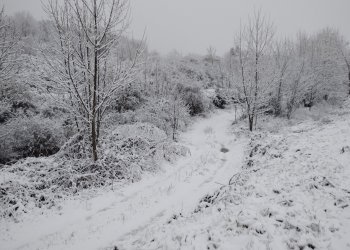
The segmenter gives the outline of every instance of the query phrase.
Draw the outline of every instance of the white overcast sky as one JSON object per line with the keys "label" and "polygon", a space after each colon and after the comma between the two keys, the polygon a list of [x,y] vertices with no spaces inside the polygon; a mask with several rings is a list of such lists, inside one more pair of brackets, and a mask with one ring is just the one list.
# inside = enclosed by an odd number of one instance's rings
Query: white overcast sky
{"label": "white overcast sky", "polygon": [[[324,27],[335,27],[350,41],[350,0],[130,0],[132,9],[132,23],[129,33],[138,39],[146,29],[147,41],[150,49],[159,51],[163,54],[170,52],[175,49],[181,53],[206,53],[206,49],[211,45],[217,49],[218,54],[222,54],[232,46],[234,34],[239,28],[240,19],[244,22],[249,14],[253,13],[254,9],[262,9],[264,13],[268,14],[274,23],[279,36],[293,36],[299,31],[314,32]],[[4,5],[9,14],[20,11],[28,11],[38,19],[46,17],[41,8],[41,0],[0,0],[0,4]]]}

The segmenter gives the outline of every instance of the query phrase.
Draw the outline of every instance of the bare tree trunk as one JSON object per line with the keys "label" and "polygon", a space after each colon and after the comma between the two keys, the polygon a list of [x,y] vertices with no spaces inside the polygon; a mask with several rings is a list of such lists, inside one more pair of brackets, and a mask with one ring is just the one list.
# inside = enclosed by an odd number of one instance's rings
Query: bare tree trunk
{"label": "bare tree trunk", "polygon": [[94,51],[94,65],[93,86],[93,91],[92,112],[92,118],[91,131],[92,145],[93,161],[97,161],[98,158],[97,153],[97,146],[96,115],[97,98],[98,70],[98,66],[97,35],[97,9],[96,0],[94,0],[94,28],[95,32]]}
{"label": "bare tree trunk", "polygon": [[256,114],[255,117],[255,127],[254,125],[256,131],[257,126],[258,114]]}
{"label": "bare tree trunk", "polygon": [[235,109],[235,123],[237,120],[237,105],[236,104],[234,105]]}
{"label": "bare tree trunk", "polygon": [[95,116],[94,114],[91,122],[91,124],[92,144],[92,148],[93,160],[96,161],[97,161],[98,158],[97,153],[97,144],[96,127],[96,121]]}
{"label": "bare tree trunk", "polygon": [[350,96],[350,67],[349,70],[348,75],[348,79],[349,93],[348,93]]}
{"label": "bare tree trunk", "polygon": [[253,129],[254,121],[254,116],[253,115],[249,115],[248,118],[249,125],[249,129],[252,133]]}
{"label": "bare tree trunk", "polygon": [[282,77],[279,82],[278,90],[277,95],[276,105],[275,116],[277,116],[281,115],[281,109],[282,111],[281,105],[281,101],[282,97],[281,99],[282,87]]}
{"label": "bare tree trunk", "polygon": [[174,101],[173,112],[173,134],[172,138],[174,142],[175,140],[176,126],[176,110],[175,103]]}

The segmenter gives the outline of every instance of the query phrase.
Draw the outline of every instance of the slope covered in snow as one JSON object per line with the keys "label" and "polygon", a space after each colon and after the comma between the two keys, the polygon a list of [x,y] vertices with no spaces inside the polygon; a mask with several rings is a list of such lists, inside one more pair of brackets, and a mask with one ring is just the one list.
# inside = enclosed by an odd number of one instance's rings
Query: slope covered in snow
{"label": "slope covered in snow", "polygon": [[229,183],[204,197],[197,208],[190,213],[177,216],[166,224],[152,224],[141,232],[120,242],[119,249],[279,249],[350,249],[350,180],[350,115],[337,112],[327,118],[306,120],[289,125],[285,122],[274,127],[273,132],[257,132],[252,136],[246,149],[244,163],[240,171],[231,178]]}
{"label": "slope covered in snow", "polygon": [[[180,160],[175,164],[168,164],[163,167],[163,172],[154,176],[148,176],[139,182],[123,187],[117,187],[112,191],[100,195],[94,198],[81,196],[81,201],[69,200],[62,204],[60,211],[53,210],[42,215],[32,213],[19,223],[15,223],[8,220],[0,224],[0,249],[95,249],[118,246],[123,242],[130,240],[148,230],[149,226],[158,225],[158,228],[168,223],[170,218],[175,218],[181,214],[190,214],[203,196],[228,182],[230,177],[239,171],[243,160],[245,140],[240,140],[229,134],[229,129],[235,115],[228,111],[221,111],[207,118],[200,119],[187,133],[183,134],[180,141],[190,149],[190,155]],[[136,247],[132,246],[131,249],[140,248],[141,246]]]}
{"label": "slope covered in snow", "polygon": [[15,223],[5,222],[0,225],[0,249],[193,249],[350,249],[350,241],[348,237],[350,230],[350,113],[341,111],[331,112],[325,118],[318,115],[289,122],[281,118],[267,122],[261,121],[263,129],[248,135],[244,130],[240,130],[240,124],[232,126],[234,115],[229,111],[221,111],[207,118],[200,119],[190,130],[182,135],[181,142],[189,148],[191,153],[174,164],[165,164],[161,173],[147,176],[137,183],[122,187],[116,187],[111,191],[92,198],[81,196],[81,200],[67,200],[59,211],[28,216],[23,222]]}

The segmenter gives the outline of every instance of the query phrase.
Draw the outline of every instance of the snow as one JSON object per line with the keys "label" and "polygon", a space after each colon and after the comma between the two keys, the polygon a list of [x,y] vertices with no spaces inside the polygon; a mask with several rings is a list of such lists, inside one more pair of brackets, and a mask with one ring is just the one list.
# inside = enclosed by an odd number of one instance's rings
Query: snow
{"label": "snow", "polygon": [[81,200],[68,200],[62,203],[59,211],[54,210],[42,214],[36,213],[29,214],[20,223],[14,223],[7,220],[0,225],[0,249],[96,249],[115,246],[124,241],[143,231],[150,225],[162,225],[167,223],[171,217],[181,214],[189,213],[193,210],[204,195],[227,183],[231,176],[240,169],[244,153],[245,140],[238,140],[234,135],[228,136],[229,129],[234,117],[233,113],[229,111],[221,111],[206,118],[202,118],[192,126],[189,131],[181,135],[180,142],[190,149],[190,156],[182,158],[175,164],[166,164],[162,167],[163,171],[159,174],[146,176],[139,182],[124,187],[116,186],[112,191],[93,197],[81,195]]}
{"label": "snow", "polygon": [[350,161],[350,114],[340,115],[334,114],[325,119],[294,121],[291,125],[281,127],[272,133],[261,131],[253,134],[247,147],[246,156],[241,170],[231,178],[230,184],[222,187],[204,197],[197,208],[190,213],[174,218],[170,223],[161,225],[153,224],[143,231],[119,243],[119,249],[281,249],[350,249],[349,233],[350,229],[350,183],[349,179],[350,169],[349,165]]}
{"label": "snow", "polygon": [[54,210],[41,214],[28,214],[23,221],[16,223],[6,221],[0,224],[0,249],[190,249],[350,249],[350,180],[350,113],[344,109],[338,112],[330,111],[326,114],[311,115],[310,111],[303,111],[292,121],[280,119],[260,120],[262,129],[252,134],[242,131],[240,123],[233,125],[234,112],[225,110],[219,111],[207,118],[201,118],[185,133],[181,135],[180,142],[190,149],[191,154],[180,159],[175,163],[164,164],[160,173],[146,175],[141,181],[127,186],[117,185],[111,191],[99,194],[95,197],[81,195],[81,200],[66,200],[59,211]]}

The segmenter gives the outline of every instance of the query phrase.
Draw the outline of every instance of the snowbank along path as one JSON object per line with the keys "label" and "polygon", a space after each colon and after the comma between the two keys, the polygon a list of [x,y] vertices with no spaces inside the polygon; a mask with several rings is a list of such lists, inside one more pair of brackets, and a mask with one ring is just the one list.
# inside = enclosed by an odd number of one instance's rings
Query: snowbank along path
{"label": "snowbank along path", "polygon": [[0,226],[0,232],[2,232],[0,249],[113,249],[120,241],[128,240],[145,229],[151,224],[160,223],[166,223],[175,214],[190,212],[194,209],[202,197],[228,182],[229,178],[240,169],[243,158],[244,142],[237,139],[229,133],[229,128],[234,118],[232,112],[224,110],[205,118],[200,119],[189,130],[181,136],[180,141],[190,149],[190,155],[181,159],[175,164],[165,164],[162,173],[145,178],[141,181],[109,192],[91,199],[86,198],[79,202],[67,201],[58,215],[57,211],[25,220],[20,223]]}

